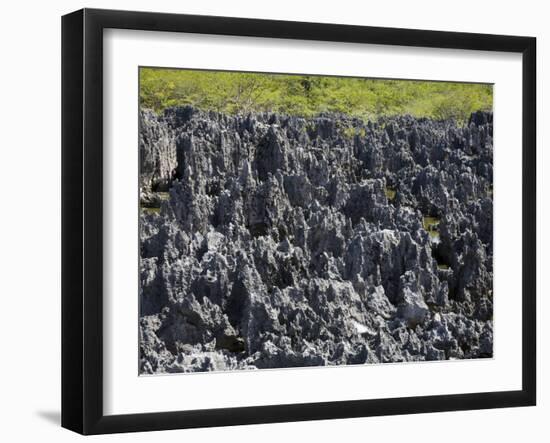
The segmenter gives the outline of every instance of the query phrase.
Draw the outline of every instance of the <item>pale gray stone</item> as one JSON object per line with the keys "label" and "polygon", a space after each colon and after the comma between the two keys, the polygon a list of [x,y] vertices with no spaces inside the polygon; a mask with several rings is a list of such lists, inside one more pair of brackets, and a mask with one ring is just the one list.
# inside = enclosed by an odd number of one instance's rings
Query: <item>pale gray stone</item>
{"label": "pale gray stone", "polygon": [[[474,113],[467,125],[401,116],[370,122],[331,113],[308,119],[264,113],[233,116],[181,107],[168,109],[160,116],[145,110],[140,113],[140,201],[140,373],[166,373],[491,357],[493,352],[492,113]],[[425,229],[426,216],[437,221],[435,229]]]}

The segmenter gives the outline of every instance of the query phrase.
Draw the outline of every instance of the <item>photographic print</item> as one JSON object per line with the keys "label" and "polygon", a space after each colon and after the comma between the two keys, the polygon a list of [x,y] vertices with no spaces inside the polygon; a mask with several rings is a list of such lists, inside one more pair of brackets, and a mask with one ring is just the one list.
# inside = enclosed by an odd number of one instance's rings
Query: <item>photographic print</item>
{"label": "photographic print", "polygon": [[493,358],[493,86],[488,84],[240,72],[141,67],[139,71],[139,247],[139,374],[144,375],[212,371],[245,370]]}

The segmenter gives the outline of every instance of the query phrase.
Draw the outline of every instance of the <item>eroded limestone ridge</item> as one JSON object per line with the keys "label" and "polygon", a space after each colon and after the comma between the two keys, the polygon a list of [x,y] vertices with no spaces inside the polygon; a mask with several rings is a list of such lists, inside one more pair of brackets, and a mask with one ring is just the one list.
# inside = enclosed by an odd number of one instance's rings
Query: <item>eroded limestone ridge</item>
{"label": "eroded limestone ridge", "polygon": [[140,372],[144,374],[201,371],[492,357],[493,345],[492,113],[474,113],[467,125],[409,117],[383,118],[374,123],[332,114],[308,119],[269,114],[237,116],[201,112],[189,107],[169,109],[160,117],[144,110],[140,115],[141,197],[140,233],[141,251],[140,280]]}

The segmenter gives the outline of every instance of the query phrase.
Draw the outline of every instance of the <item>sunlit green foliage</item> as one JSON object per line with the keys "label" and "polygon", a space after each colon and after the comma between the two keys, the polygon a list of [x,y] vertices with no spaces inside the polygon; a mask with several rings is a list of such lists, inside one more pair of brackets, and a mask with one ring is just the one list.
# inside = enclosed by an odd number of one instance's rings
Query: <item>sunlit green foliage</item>
{"label": "sunlit green foliage", "polygon": [[424,216],[423,219],[423,226],[425,230],[429,233],[430,237],[434,238],[438,238],[439,236],[439,224],[440,220],[436,217],[428,216]]}
{"label": "sunlit green foliage", "polygon": [[147,68],[140,68],[140,102],[142,107],[152,109],[158,112],[169,106],[189,104],[201,109],[232,113],[246,113],[252,111],[269,111],[308,117],[324,112],[336,112],[364,118],[372,118],[402,114],[439,119],[453,118],[459,121],[465,121],[473,111],[492,109],[492,85],[420,81],[367,79],[361,78],[229,72]]}
{"label": "sunlit green foliage", "polygon": [[146,214],[160,214],[160,212],[161,208],[155,207],[143,207],[143,205],[140,209]]}
{"label": "sunlit green foliage", "polygon": [[390,187],[386,187],[384,191],[386,196],[389,201],[393,201],[395,198],[397,193],[396,189]]}
{"label": "sunlit green foliage", "polygon": [[352,139],[356,136],[363,137],[365,137],[366,133],[366,132],[365,128],[361,127],[357,128],[352,126],[353,127],[348,127],[343,129],[342,132],[344,136],[350,139]]}

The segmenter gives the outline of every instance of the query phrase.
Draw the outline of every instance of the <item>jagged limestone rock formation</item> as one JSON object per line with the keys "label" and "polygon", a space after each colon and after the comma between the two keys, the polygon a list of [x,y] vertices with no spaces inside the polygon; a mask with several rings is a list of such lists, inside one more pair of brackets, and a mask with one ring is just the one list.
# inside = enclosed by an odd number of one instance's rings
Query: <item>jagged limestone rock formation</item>
{"label": "jagged limestone rock formation", "polygon": [[231,116],[184,107],[169,109],[161,116],[142,110],[140,117],[141,194],[140,245],[140,372],[145,374],[202,371],[492,357],[493,350],[492,301],[492,113],[475,113],[463,128],[450,121],[441,122],[404,116],[368,122],[333,114],[309,119],[270,114]]}

